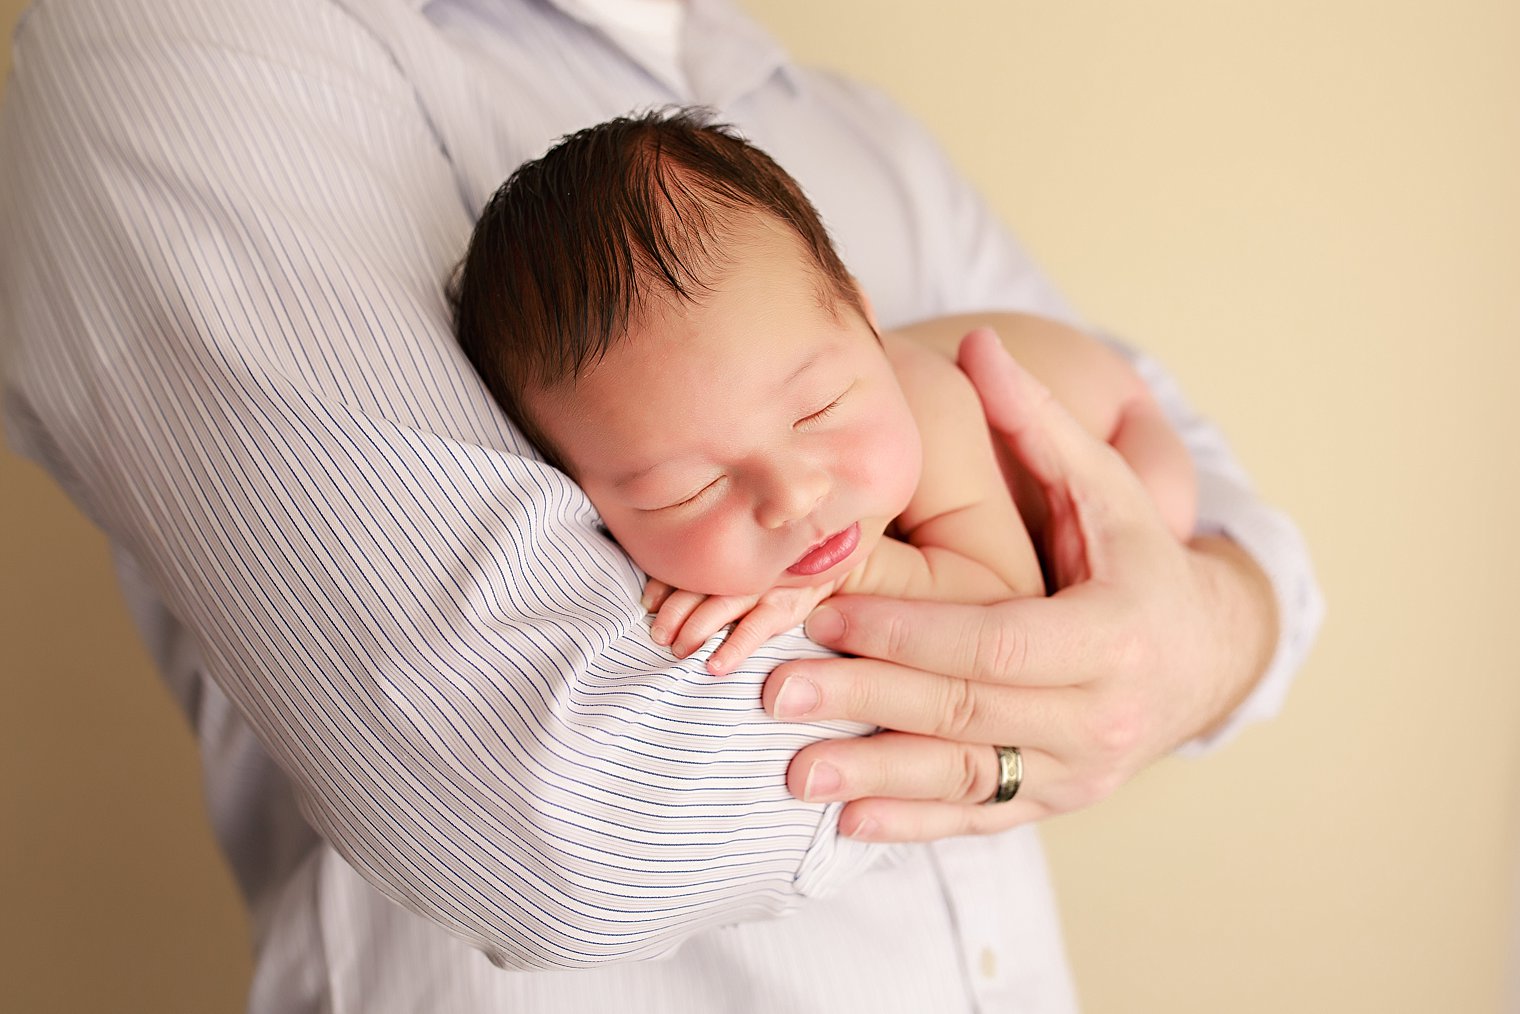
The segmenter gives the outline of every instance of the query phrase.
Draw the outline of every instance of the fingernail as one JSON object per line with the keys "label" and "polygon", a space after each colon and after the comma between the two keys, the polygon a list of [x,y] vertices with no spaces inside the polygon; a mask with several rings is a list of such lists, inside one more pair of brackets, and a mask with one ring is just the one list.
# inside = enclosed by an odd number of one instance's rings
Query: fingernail
{"label": "fingernail", "polygon": [[777,719],[790,719],[803,717],[816,708],[820,699],[817,688],[809,679],[799,676],[791,676],[785,681],[777,698],[774,714]]}
{"label": "fingernail", "polygon": [[825,801],[833,797],[838,791],[842,783],[840,772],[833,766],[825,762],[816,762],[810,769],[804,786],[803,797],[804,801]]}
{"label": "fingernail", "polygon": [[877,821],[871,818],[865,818],[851,828],[847,828],[841,825],[840,832],[843,836],[863,840],[872,840],[879,834],[879,826]]}
{"label": "fingernail", "polygon": [[716,655],[709,658],[706,664],[706,668],[709,673],[716,676],[720,676],[724,675],[728,672],[729,667],[726,661],[719,659]]}
{"label": "fingernail", "polygon": [[669,644],[670,636],[668,631],[662,627],[656,626],[651,628],[651,637],[655,643],[663,646]]}
{"label": "fingernail", "polygon": [[821,606],[810,614],[805,623],[805,632],[813,641],[826,645],[835,641],[843,635],[845,624],[844,617],[837,609],[827,606]]}

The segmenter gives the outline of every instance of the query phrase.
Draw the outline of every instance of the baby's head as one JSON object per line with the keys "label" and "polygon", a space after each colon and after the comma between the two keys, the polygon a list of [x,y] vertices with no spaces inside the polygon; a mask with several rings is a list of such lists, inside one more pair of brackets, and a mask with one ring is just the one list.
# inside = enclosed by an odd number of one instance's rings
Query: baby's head
{"label": "baby's head", "polygon": [[921,462],[917,429],[876,333],[868,304],[836,253],[816,213],[796,183],[763,152],[689,112],[614,120],[572,135],[514,173],[486,206],[451,290],[460,344],[497,400],[546,457],[583,486],[614,536],[647,573],[678,587],[715,594],[756,594],[776,585],[823,583],[858,565],[915,492]]}

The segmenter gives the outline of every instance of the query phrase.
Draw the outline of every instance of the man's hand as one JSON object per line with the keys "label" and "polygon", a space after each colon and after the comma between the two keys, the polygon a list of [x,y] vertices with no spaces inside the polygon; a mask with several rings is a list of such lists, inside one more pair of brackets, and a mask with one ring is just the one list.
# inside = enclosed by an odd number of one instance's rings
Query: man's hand
{"label": "man's hand", "polygon": [[[1275,604],[1265,578],[1252,561],[1224,538],[1201,538],[1184,547],[1170,534],[1144,489],[1113,449],[1086,434],[1037,382],[1009,359],[993,333],[984,329],[966,336],[958,360],[977,388],[993,429],[1040,489],[1047,510],[1042,535],[1056,594],[983,607],[836,596],[808,618],[807,631],[819,643],[860,658],[795,661],[778,667],[766,684],[763,704],[778,719],[853,719],[888,729],[872,737],[816,743],[799,752],[788,772],[794,794],[813,800],[850,800],[840,820],[841,833],[874,840],[929,840],[960,834],[993,832],[1091,804],[1107,795],[1150,762],[1219,722],[1244,698],[1265,669],[1275,640]],[[995,743],[1022,748],[1024,784],[1014,801],[984,807],[996,786]]]}

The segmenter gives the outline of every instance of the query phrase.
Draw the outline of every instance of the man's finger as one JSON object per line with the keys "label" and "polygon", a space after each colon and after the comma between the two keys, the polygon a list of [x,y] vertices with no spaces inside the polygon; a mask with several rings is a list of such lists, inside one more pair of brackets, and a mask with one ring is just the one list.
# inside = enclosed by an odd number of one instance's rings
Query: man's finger
{"label": "man's finger", "polygon": [[844,807],[839,818],[839,833],[864,841],[885,842],[917,842],[934,841],[953,836],[992,834],[1043,819],[1051,815],[1053,811],[1032,798],[1019,798],[1000,804],[976,805],[884,798],[870,798],[851,802]]}
{"label": "man's finger", "polygon": [[772,717],[786,721],[847,720],[961,743],[1031,745],[1061,757],[1085,745],[1085,732],[1079,721],[1087,697],[1076,687],[1013,687],[947,677],[864,658],[794,660],[774,669],[762,690],[762,705]]}
{"label": "man's finger", "polygon": [[1077,588],[1054,597],[1014,600],[989,607],[860,596],[835,596],[811,613],[804,627],[812,640],[833,650],[969,680],[1037,686],[1060,686],[1083,682],[1096,659],[1109,657],[1104,641],[1115,636],[1111,618],[1088,607],[1091,597]]}
{"label": "man's finger", "polygon": [[[788,770],[788,787],[795,796],[810,802],[830,802],[872,797],[980,804],[990,799],[997,790],[999,765],[995,748],[984,744],[955,743],[931,737],[883,731],[873,736],[825,741],[811,745],[797,754]],[[1037,778],[1055,763],[1036,750],[1023,749],[1022,756],[1027,778]]]}
{"label": "man's finger", "polygon": [[1090,435],[1036,378],[1011,358],[993,330],[981,327],[967,334],[960,347],[957,362],[976,388],[990,427],[1009,441],[1016,456],[1044,487],[1070,485],[1073,470],[1089,467],[1096,458],[1111,457],[1106,444]]}

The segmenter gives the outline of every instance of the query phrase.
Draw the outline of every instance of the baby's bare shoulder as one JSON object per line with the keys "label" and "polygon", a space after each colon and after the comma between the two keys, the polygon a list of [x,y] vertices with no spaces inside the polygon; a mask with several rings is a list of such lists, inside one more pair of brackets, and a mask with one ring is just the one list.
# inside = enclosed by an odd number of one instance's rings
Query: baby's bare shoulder
{"label": "baby's bare shoulder", "polygon": [[887,333],[883,335],[884,347],[920,432],[923,451],[923,471],[916,495],[900,520],[911,528],[919,520],[964,507],[985,497],[992,483],[1001,485],[982,407],[974,387],[955,363],[943,354],[914,341]]}
{"label": "baby's bare shoulder", "polygon": [[887,331],[882,336],[883,346],[905,396],[921,427],[933,422],[941,413],[948,412],[958,418],[965,417],[981,425],[983,416],[975,389],[960,368],[946,355],[919,342]]}

